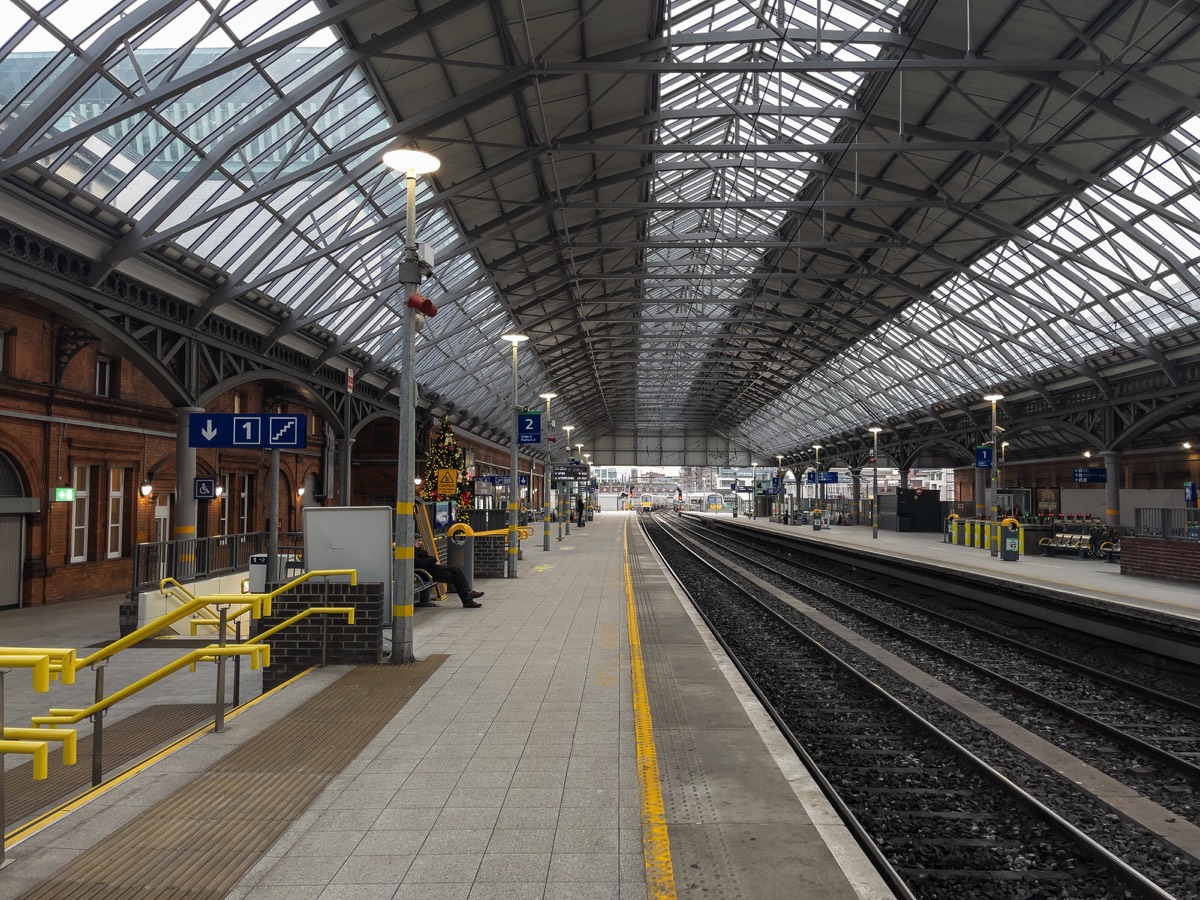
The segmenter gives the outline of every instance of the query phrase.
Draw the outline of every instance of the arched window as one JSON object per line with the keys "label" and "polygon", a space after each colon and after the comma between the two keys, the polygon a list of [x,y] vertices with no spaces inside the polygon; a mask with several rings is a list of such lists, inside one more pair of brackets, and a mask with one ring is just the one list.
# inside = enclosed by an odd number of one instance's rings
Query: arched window
{"label": "arched window", "polygon": [[8,455],[0,450],[0,497],[25,497],[26,495],[20,474],[14,463]]}

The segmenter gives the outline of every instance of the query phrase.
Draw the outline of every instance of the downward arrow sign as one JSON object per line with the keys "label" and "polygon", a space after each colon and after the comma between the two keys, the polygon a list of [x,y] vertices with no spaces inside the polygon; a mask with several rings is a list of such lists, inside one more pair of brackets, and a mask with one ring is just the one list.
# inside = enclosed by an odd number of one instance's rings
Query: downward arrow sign
{"label": "downward arrow sign", "polygon": [[218,429],[215,428],[211,419],[207,419],[205,427],[201,432],[202,436],[207,440],[211,441],[218,433]]}

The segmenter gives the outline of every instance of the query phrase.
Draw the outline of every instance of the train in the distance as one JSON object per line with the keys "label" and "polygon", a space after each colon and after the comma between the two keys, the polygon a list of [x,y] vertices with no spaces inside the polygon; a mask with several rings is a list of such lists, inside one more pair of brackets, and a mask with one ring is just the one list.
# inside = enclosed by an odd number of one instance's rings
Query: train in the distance
{"label": "train in the distance", "polygon": [[648,513],[657,510],[666,509],[670,509],[675,499],[669,495],[644,492],[640,496],[636,507],[642,512]]}
{"label": "train in the distance", "polygon": [[689,492],[683,496],[683,508],[690,511],[713,512],[722,512],[726,507],[725,497],[716,491]]}

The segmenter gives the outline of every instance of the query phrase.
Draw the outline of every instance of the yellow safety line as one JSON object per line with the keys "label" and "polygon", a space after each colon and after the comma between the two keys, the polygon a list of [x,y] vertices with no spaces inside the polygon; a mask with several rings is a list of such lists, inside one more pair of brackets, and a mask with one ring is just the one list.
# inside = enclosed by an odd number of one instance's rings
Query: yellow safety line
{"label": "yellow safety line", "polygon": [[651,719],[629,561],[628,526],[626,521],[623,536],[627,619],[639,780],[642,800],[643,848],[646,873],[646,900],[668,900],[677,896],[675,884]]}
{"label": "yellow safety line", "polygon": [[[164,748],[145,760],[92,788],[68,802],[17,828],[3,836],[5,849],[9,849],[32,836],[141,772],[212,731],[214,723],[210,722]],[[318,666],[313,666],[301,672],[272,689],[226,713],[225,720],[229,721],[302,678],[317,670]]]}

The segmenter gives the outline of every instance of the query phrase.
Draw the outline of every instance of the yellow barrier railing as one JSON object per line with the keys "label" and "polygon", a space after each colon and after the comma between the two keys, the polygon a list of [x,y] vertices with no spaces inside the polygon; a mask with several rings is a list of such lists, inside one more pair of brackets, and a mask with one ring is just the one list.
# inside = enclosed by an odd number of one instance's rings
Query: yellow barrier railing
{"label": "yellow barrier railing", "polygon": [[[313,615],[332,614],[345,615],[349,623],[354,624],[354,607],[310,607],[247,642],[233,645],[214,644],[191,651],[108,696],[101,697],[103,666],[96,669],[96,701],[84,708],[51,708],[46,716],[32,716],[33,728],[9,728],[0,723],[0,758],[9,752],[32,755],[35,780],[48,776],[48,741],[61,741],[63,764],[75,764],[77,752],[77,735],[74,730],[51,726],[74,725],[87,718],[95,718],[95,748],[99,749],[103,711],[186,666],[194,672],[197,662],[218,661],[218,695],[217,730],[222,731],[224,660],[230,657],[249,657],[252,670],[270,664],[270,646],[263,641],[290,626]],[[159,588],[183,601],[180,607],[79,660],[74,649],[12,647],[0,647],[0,692],[3,688],[3,669],[29,668],[35,691],[47,692],[52,676],[73,684],[75,673],[85,666],[92,666],[160,631],[163,627],[207,607],[229,605],[249,610],[254,619],[270,613],[272,599],[311,579],[332,576],[349,576],[351,584],[357,584],[357,571],[353,568],[308,571],[269,593],[197,596],[172,578],[163,579]],[[101,765],[98,753],[93,753],[93,785],[101,783]],[[3,845],[0,841],[0,864],[3,860]],[[0,780],[4,770],[0,764]]]}
{"label": "yellow barrier railing", "polygon": [[120,651],[158,633],[164,627],[187,617],[208,606],[224,604],[249,607],[253,618],[271,614],[271,603],[274,598],[291,589],[316,577],[349,576],[351,584],[357,584],[357,569],[352,569],[313,570],[303,574],[270,592],[250,594],[216,594],[200,597],[193,594],[173,577],[164,578],[160,583],[160,590],[183,603],[180,607],[161,616],[83,659],[76,662],[76,670],[108,658]]}
{"label": "yellow barrier railing", "polygon": [[[483,531],[474,531],[470,526],[463,523],[457,523],[449,528],[447,532],[447,538],[454,538],[460,535],[464,538],[469,537],[506,537],[508,533],[508,527]],[[529,540],[533,538],[535,527],[527,525],[525,526],[516,526],[520,540]]]}
{"label": "yellow barrier railing", "polygon": [[279,632],[285,628],[313,615],[320,614],[342,614],[347,616],[347,623],[353,625],[355,618],[355,609],[351,607],[310,607],[298,613],[281,623],[244,642],[243,646],[257,644]]}
{"label": "yellow barrier railing", "polygon": [[221,646],[214,645],[194,650],[112,694],[105,697],[84,708],[51,708],[48,715],[31,717],[34,726],[75,724],[105,710],[120,701],[186,666],[194,670],[196,662],[211,661],[220,656],[249,656],[252,669],[257,669],[261,665],[269,665],[269,646],[261,644],[243,644],[239,645]]}
{"label": "yellow barrier railing", "polygon": [[50,678],[50,658],[47,654],[34,652],[26,654],[8,654],[0,653],[0,668],[27,668],[31,670],[33,689],[37,692],[45,692],[49,690]]}
{"label": "yellow barrier railing", "polygon": [[[76,654],[75,649],[49,648],[0,647],[0,666],[7,665],[12,668],[35,667],[41,665],[37,660],[46,659],[46,669],[50,677],[61,678],[63,684],[73,684],[77,668],[75,664]],[[49,689],[48,680],[45,688],[38,688],[35,674],[35,690],[44,691]],[[26,662],[31,657],[33,661]]]}
{"label": "yellow barrier railing", "polygon": [[[66,673],[72,677],[74,672],[68,663],[64,669],[65,651],[41,651],[19,648],[19,652],[0,653],[0,825],[5,821],[4,784],[5,774],[4,757],[9,753],[30,755],[34,781],[48,778],[49,746],[50,741],[59,741],[63,744],[62,757],[64,764],[75,764],[77,756],[77,733],[71,729],[47,729],[8,727],[3,724],[3,713],[6,671],[18,668],[29,669],[34,692],[45,692],[49,690],[53,657],[59,669],[59,674]],[[0,868],[5,864],[4,833],[0,827]]]}
{"label": "yellow barrier railing", "polygon": [[[47,741],[29,740],[16,740],[0,739],[0,757],[8,753],[18,753],[31,755],[33,759],[33,780],[45,780],[48,776],[48,745]],[[4,842],[0,839],[0,850]]]}
{"label": "yellow barrier railing", "polygon": [[77,760],[77,753],[78,733],[73,729],[5,727],[3,731],[3,739],[17,741],[21,740],[46,742],[57,741],[62,743],[62,762],[66,765],[74,765]]}

